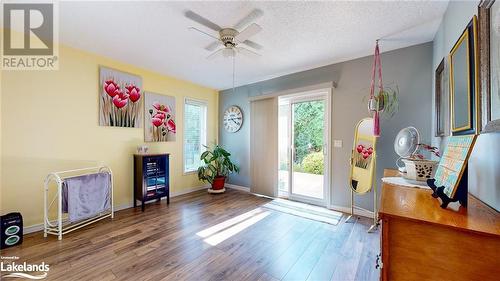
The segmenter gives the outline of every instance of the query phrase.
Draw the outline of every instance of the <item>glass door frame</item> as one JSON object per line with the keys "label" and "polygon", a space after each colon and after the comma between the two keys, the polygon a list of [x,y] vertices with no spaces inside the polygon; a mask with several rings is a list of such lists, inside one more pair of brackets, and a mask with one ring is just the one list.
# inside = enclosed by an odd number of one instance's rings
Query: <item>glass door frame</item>
{"label": "glass door frame", "polygon": [[[288,199],[305,203],[326,207],[330,207],[331,197],[331,164],[332,155],[330,147],[331,131],[330,121],[331,115],[332,102],[331,93],[331,89],[323,89],[321,90],[317,90],[293,94],[280,97],[280,103],[285,102],[288,106],[288,120],[287,125],[289,134],[288,143]],[[323,149],[324,157],[323,191],[323,199],[316,198],[293,193],[293,166],[294,150],[293,145],[294,141],[293,122],[293,104],[311,101],[318,101],[323,100],[325,104],[324,119]]]}

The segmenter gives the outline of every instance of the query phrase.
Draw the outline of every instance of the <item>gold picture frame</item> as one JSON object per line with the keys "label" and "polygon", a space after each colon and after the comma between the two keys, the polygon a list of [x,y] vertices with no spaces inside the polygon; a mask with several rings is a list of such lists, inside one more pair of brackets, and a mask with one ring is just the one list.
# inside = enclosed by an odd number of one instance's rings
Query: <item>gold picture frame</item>
{"label": "gold picture frame", "polygon": [[449,59],[449,63],[450,69],[449,73],[450,85],[450,93],[451,131],[453,135],[461,135],[476,134],[478,126],[477,108],[478,104],[478,82],[477,59],[477,19],[475,15],[461,35],[450,52]]}

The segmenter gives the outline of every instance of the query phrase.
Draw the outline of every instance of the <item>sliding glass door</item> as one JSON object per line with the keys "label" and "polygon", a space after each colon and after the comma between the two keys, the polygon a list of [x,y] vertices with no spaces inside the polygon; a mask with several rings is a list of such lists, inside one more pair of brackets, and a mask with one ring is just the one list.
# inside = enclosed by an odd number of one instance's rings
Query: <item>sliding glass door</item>
{"label": "sliding glass door", "polygon": [[293,200],[325,206],[327,201],[329,181],[327,170],[329,155],[328,147],[326,143],[328,134],[328,100],[326,95],[317,94],[315,95],[296,96],[289,98],[281,98],[279,108],[279,195]]}

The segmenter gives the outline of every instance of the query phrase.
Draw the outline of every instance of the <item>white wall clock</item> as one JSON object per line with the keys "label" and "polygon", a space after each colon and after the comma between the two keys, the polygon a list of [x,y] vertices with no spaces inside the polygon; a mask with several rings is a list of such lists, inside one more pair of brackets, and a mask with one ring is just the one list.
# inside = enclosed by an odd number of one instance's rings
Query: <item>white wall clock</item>
{"label": "white wall clock", "polygon": [[224,123],[223,123],[225,130],[232,133],[236,132],[241,128],[243,121],[243,115],[241,110],[238,106],[232,105],[234,106],[231,106],[225,110],[223,119]]}

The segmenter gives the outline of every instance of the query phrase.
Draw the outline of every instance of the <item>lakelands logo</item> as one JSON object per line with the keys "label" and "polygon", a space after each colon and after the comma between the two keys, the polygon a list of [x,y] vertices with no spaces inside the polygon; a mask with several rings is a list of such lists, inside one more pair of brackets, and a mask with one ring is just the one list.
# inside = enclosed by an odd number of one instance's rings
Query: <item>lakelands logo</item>
{"label": "lakelands logo", "polygon": [[43,3],[39,2],[33,3],[20,3],[17,0],[16,3],[2,3],[3,15],[3,27],[4,25],[1,64],[3,70],[58,70],[58,31],[57,2],[51,3]]}
{"label": "lakelands logo", "polygon": [[14,261],[10,262],[6,262],[3,260],[16,260],[20,258],[16,257],[2,257],[2,261],[0,263],[0,270],[2,277],[21,278],[25,278],[35,280],[43,279],[47,277],[49,270],[49,265],[44,262],[37,264],[30,264],[26,262],[18,263]]}

